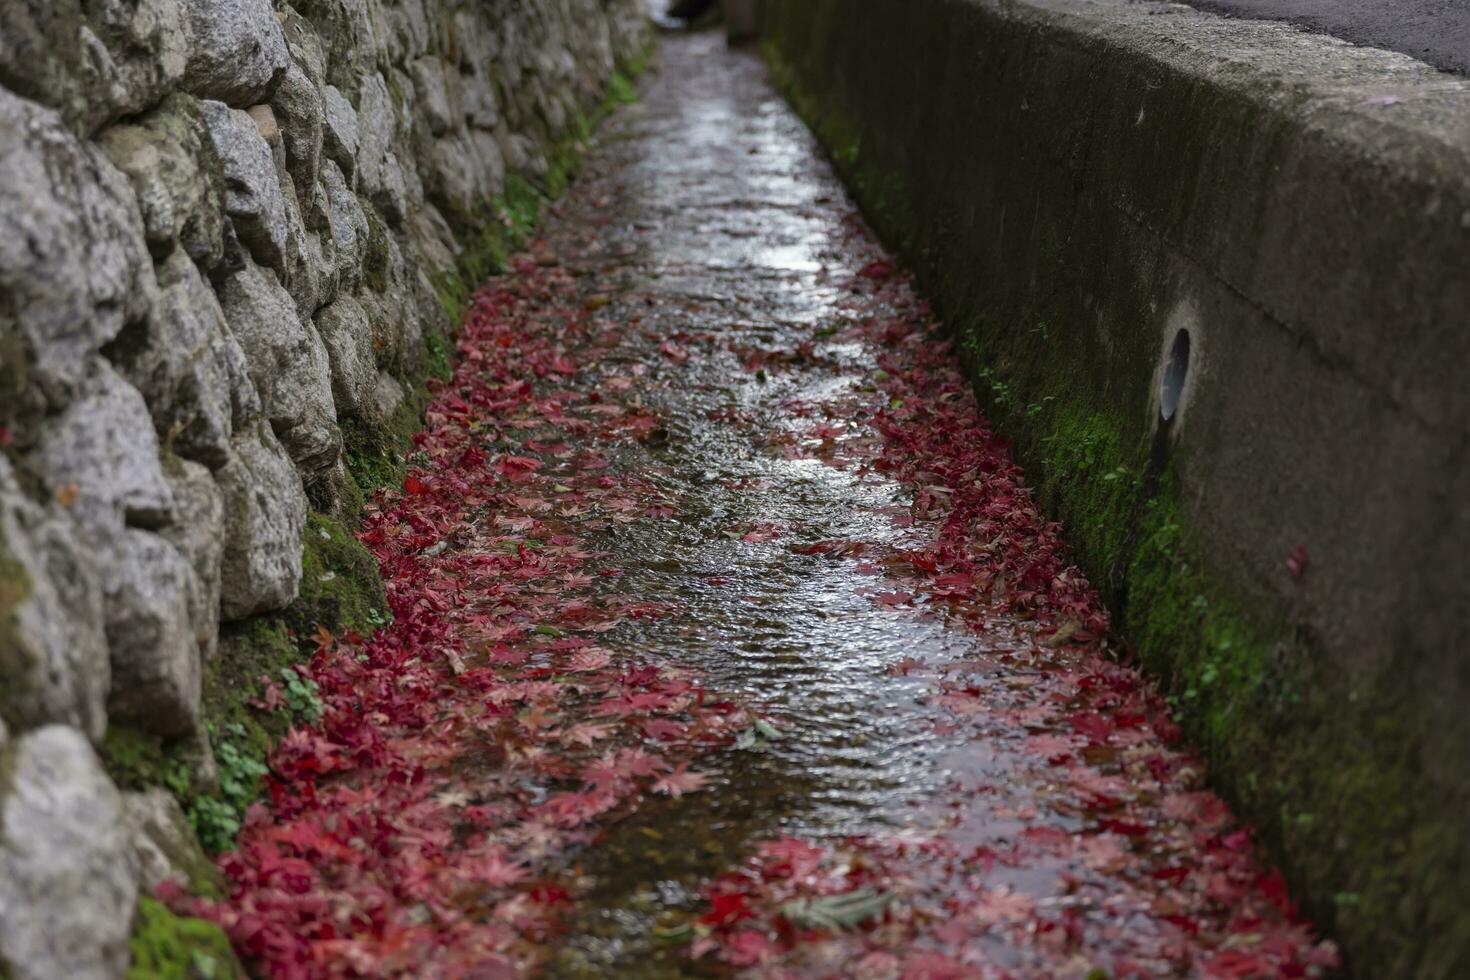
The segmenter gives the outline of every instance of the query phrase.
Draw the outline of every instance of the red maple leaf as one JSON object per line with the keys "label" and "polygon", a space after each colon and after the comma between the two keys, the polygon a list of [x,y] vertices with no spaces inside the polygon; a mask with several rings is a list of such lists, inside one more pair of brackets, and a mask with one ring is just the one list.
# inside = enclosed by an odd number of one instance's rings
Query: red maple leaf
{"label": "red maple leaf", "polygon": [[697,919],[700,924],[715,927],[725,927],[742,920],[755,916],[748,903],[747,896],[742,893],[715,894],[711,899],[711,911]]}
{"label": "red maple leaf", "polygon": [[706,774],[687,771],[687,764],[680,764],[675,770],[653,783],[653,790],[677,798],[683,794],[695,792],[702,788],[708,781],[710,777]]}

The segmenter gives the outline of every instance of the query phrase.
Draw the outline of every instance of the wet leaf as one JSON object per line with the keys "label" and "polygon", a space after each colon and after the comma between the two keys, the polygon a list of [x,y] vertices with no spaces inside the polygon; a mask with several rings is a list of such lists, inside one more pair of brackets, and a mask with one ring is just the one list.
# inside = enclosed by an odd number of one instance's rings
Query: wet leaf
{"label": "wet leaf", "polygon": [[892,896],[866,888],[847,893],[815,899],[796,899],[781,905],[780,914],[788,921],[800,928],[828,929],[836,931],[852,929],[879,917],[893,900]]}
{"label": "wet leaf", "polygon": [[656,781],[653,785],[654,791],[677,798],[687,793],[695,792],[703,788],[710,778],[707,774],[687,771],[687,767],[683,763],[672,772]]}

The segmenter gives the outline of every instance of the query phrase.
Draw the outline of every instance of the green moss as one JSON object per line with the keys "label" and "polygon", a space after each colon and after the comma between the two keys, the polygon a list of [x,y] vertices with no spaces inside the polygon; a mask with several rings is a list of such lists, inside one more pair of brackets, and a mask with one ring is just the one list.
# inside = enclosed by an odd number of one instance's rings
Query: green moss
{"label": "green moss", "polygon": [[453,368],[451,345],[443,333],[438,330],[428,330],[424,338],[425,356],[424,360],[426,373],[428,377],[440,380],[447,380],[451,377]]}
{"label": "green moss", "polygon": [[201,844],[212,853],[231,848],[246,809],[257,797],[272,745],[295,720],[287,711],[263,712],[251,705],[265,695],[267,679],[279,685],[282,671],[294,668],[305,656],[288,633],[285,623],[278,617],[261,617],[222,626],[218,654],[207,667],[204,685],[203,714],[218,773],[218,785],[199,791],[180,791],[176,782],[166,782],[179,796]]}
{"label": "green moss", "polygon": [[609,102],[614,105],[622,105],[631,104],[637,101],[637,92],[633,81],[621,71],[615,71],[609,80],[607,97]]}
{"label": "green moss", "polygon": [[511,175],[507,178],[504,194],[480,206],[472,224],[476,231],[472,236],[467,236],[456,267],[442,270],[438,277],[438,290],[441,302],[451,322],[458,323],[475,288],[482,282],[505,269],[511,254],[520,247],[525,237],[538,223],[542,199],[535,186],[519,175]]}
{"label": "green moss", "polygon": [[[165,744],[135,732],[109,730],[102,755],[117,782],[129,788],[163,784],[176,793],[202,846],[212,854],[232,848],[247,808],[258,798],[272,746],[294,724],[315,722],[321,711],[314,684],[295,669],[308,658],[312,645],[311,634],[320,623],[335,632],[356,629],[366,635],[382,618],[385,603],[375,561],[340,525],[320,515],[310,516],[301,596],[283,616],[262,617],[222,626],[219,653],[208,666],[204,683],[203,714],[217,776],[215,785],[199,786],[185,745]],[[283,693],[285,706],[269,713],[255,706],[265,697],[268,683]],[[294,638],[288,623],[297,626]]]}
{"label": "green moss", "polygon": [[187,771],[165,746],[161,738],[126,727],[111,725],[97,747],[98,753],[109,776],[123,790],[142,790],[156,785],[177,786],[176,793],[187,793],[189,780]]}
{"label": "green moss", "polygon": [[421,425],[422,413],[427,400],[427,392],[421,380],[407,388],[406,396],[393,415],[383,422],[374,424],[355,418],[343,418],[338,422],[343,436],[346,467],[355,485],[365,494],[383,487],[395,487],[401,483],[404,469],[403,454],[411,445],[411,438]]}
{"label": "green moss", "polygon": [[1213,785],[1252,823],[1305,902],[1310,915],[1332,935],[1349,938],[1354,971],[1377,976],[1414,974],[1425,937],[1459,935],[1459,942],[1436,942],[1434,955],[1450,965],[1422,975],[1462,976],[1470,941],[1463,910],[1470,907],[1470,884],[1451,870],[1464,867],[1459,832],[1422,805],[1410,700],[1389,666],[1374,678],[1348,686],[1342,674],[1312,655],[1311,637],[1298,634],[1213,571],[1180,506],[1177,473],[1165,445],[1108,408],[1101,383],[1063,360],[1034,355],[1045,341],[1020,331],[998,355],[993,337],[971,322],[960,346],[978,392],[999,428],[1012,436],[1048,514],[1062,521],[1075,556],[1108,601],[1119,633],[1129,641],[1147,672],[1159,679],[1177,720],[1210,761]]}
{"label": "green moss", "polygon": [[1089,413],[1077,401],[1063,401],[1064,395],[1044,395],[1022,406],[1013,407],[1028,423],[1046,431],[1037,441],[1039,496],[1050,513],[1058,517],[1067,529],[1068,541],[1084,566],[1103,572],[1094,584],[1115,603],[1124,589],[1126,567],[1109,564],[1127,551],[1136,532],[1148,463],[1145,448],[1128,435],[1124,426],[1107,413]]}
{"label": "green moss", "polygon": [[24,343],[18,330],[13,328],[0,328],[0,426],[13,426],[17,420],[12,416],[15,409],[22,404],[21,395],[26,391],[29,373],[29,360]]}
{"label": "green moss", "polygon": [[[188,817],[199,798],[215,791],[201,784],[202,747],[187,741],[167,741],[155,735],[123,726],[111,725],[97,747],[98,754],[108,775],[119,788],[128,791],[142,791],[161,786],[173,793]],[[186,883],[192,894],[213,897],[222,896],[222,884],[217,870],[196,847],[190,847],[187,852],[169,854],[170,859],[187,877]],[[197,822],[190,818],[191,827]]]}
{"label": "green moss", "polygon": [[[547,171],[541,182],[542,190],[548,200],[555,200],[561,196],[574,178],[581,164],[581,152],[575,146],[564,144],[553,149],[547,156]],[[584,119],[579,118],[574,130],[584,131],[587,125]],[[574,138],[586,138],[579,136]]]}
{"label": "green moss", "polygon": [[385,79],[395,108],[400,114],[404,111],[409,102],[397,75],[397,71],[390,69],[385,74]]}
{"label": "green moss", "polygon": [[311,514],[308,519],[304,537],[303,572],[299,595],[286,612],[286,626],[299,638],[309,637],[321,627],[338,636],[351,629],[366,636],[380,620],[387,605],[377,561],[363,545],[337,521],[320,514]]}
{"label": "green moss", "polygon": [[155,899],[144,897],[139,901],[130,942],[131,965],[127,974],[128,980],[229,980],[246,976],[224,932],[216,924],[203,920],[176,916]]}
{"label": "green moss", "polygon": [[[1311,916],[1335,935],[1350,938],[1354,972],[1367,976],[1465,976],[1470,968],[1470,882],[1463,872],[1462,829],[1425,808],[1418,788],[1421,769],[1407,696],[1389,667],[1370,680],[1345,688],[1336,672],[1310,657],[1308,638],[1291,635],[1281,624],[1262,623],[1249,605],[1209,572],[1177,507],[1174,474],[1166,472],[1144,512],[1140,537],[1129,566],[1123,632],[1134,641],[1146,668],[1163,679],[1177,718],[1210,759],[1216,784],[1250,819],[1306,900]],[[1427,963],[1415,960],[1430,936],[1437,937]]]}
{"label": "green moss", "polygon": [[296,665],[302,658],[301,652],[288,633],[285,624],[278,618],[269,616],[222,624],[218,652],[206,671],[203,700],[205,717],[216,724],[253,720],[255,714],[247,702],[263,694],[259,680],[262,675],[273,675],[282,668]]}
{"label": "green moss", "polygon": [[1229,591],[1210,577],[1186,534],[1184,521],[1177,506],[1174,474],[1169,471],[1162,480],[1158,494],[1144,505],[1139,542],[1127,566],[1128,599],[1122,610],[1124,632],[1135,640],[1145,667],[1164,679],[1176,715],[1210,754],[1220,757],[1236,751],[1243,724],[1287,713],[1299,698],[1299,683],[1273,653],[1272,631],[1256,624],[1242,602],[1231,600]]}

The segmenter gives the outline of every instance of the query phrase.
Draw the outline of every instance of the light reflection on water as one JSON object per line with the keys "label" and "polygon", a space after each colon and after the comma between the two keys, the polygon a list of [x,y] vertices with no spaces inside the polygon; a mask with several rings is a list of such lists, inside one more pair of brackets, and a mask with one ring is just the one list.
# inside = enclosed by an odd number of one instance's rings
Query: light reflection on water
{"label": "light reflection on water", "polygon": [[[664,446],[621,450],[614,464],[641,470],[681,501],[675,519],[623,525],[596,542],[622,571],[616,591],[678,606],[669,618],[622,626],[602,642],[698,669],[712,688],[740,693],[766,710],[787,736],[759,751],[723,749],[696,766],[718,777],[705,791],[675,801],[655,800],[610,830],[606,841],[584,854],[582,869],[595,884],[550,972],[557,976],[682,976],[694,968],[674,955],[659,953],[648,938],[661,913],[695,908],[698,882],[740,861],[755,842],[784,834],[821,837],[899,828],[953,765],[973,773],[995,760],[969,749],[957,756],[932,733],[937,713],[920,702],[929,683],[885,671],[900,658],[956,660],[975,655],[981,641],[933,616],[882,609],[861,592],[882,584],[848,559],[794,553],[791,547],[829,538],[883,543],[896,537],[890,510],[906,501],[895,483],[804,459],[787,459],[770,436],[812,424],[781,409],[790,398],[812,403],[846,391],[874,369],[857,343],[817,340],[821,368],[772,372],[760,382],[730,355],[703,345],[688,364],[670,366],[651,341],[630,330],[630,350],[652,375],[676,382],[645,391],[671,434]],[[640,316],[639,329],[657,334],[714,332],[719,340],[787,351],[843,320],[842,293],[822,272],[857,268],[841,224],[850,206],[798,120],[765,89],[735,76],[759,71],[747,59],[718,54],[718,38],[696,36],[665,44],[665,69],[641,104],[616,119],[557,226],[570,236],[582,221],[601,220],[603,254],[623,255],[617,274],[632,286],[616,310]],[[752,524],[782,528],[774,541],[746,542],[729,532]],[[731,406],[756,417],[748,428],[708,417]]]}

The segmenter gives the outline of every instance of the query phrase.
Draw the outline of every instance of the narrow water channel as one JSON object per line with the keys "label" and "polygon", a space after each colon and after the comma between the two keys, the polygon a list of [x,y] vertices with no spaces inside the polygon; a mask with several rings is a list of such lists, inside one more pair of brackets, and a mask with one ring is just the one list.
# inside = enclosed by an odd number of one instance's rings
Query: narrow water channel
{"label": "narrow water channel", "polygon": [[[862,346],[829,339],[844,323],[854,245],[848,200],[801,123],[763,81],[758,63],[723,52],[717,36],[703,35],[666,44],[663,69],[642,100],[609,126],[574,195],[551,225],[549,240],[555,253],[580,252],[586,228],[597,228],[597,249],[579,261],[619,285],[618,310],[640,310],[640,341],[602,369],[636,378],[667,430],[666,438],[621,453],[616,465],[643,472],[678,504],[674,520],[632,524],[599,542],[622,571],[618,590],[671,604],[673,615],[607,641],[699,669],[712,687],[742,692],[770,711],[786,738],[716,755],[704,764],[719,781],[701,794],[642,809],[587,855],[585,869],[596,884],[557,964],[567,975],[646,971],[659,914],[698,905],[698,883],[740,860],[753,842],[784,834],[821,837],[902,825],[914,802],[930,796],[943,746],[933,734],[934,712],[923,705],[924,680],[890,677],[886,667],[903,657],[960,659],[977,641],[933,618],[894,615],[869,599],[875,578],[849,562],[797,550],[824,540],[880,542],[897,537],[891,515],[907,511],[907,493],[893,480],[788,455],[805,425],[790,410],[863,385],[875,367]],[[812,353],[797,365],[747,371],[739,351],[793,352],[805,345]],[[689,360],[660,351],[663,339],[680,335]],[[668,957],[672,975],[688,968],[683,956]]]}
{"label": "narrow water channel", "polygon": [[509,273],[485,285],[466,321],[454,377],[436,389],[404,486],[374,499],[362,535],[382,564],[396,621],[366,642],[326,637],[312,669],[326,709],[316,730],[294,733],[274,756],[273,811],[256,813],[225,866],[232,900],[190,908],[224,922],[242,955],[263,973],[448,977],[860,977],[878,979],[1319,975],[1334,962],[1205,778],[1152,686],[1115,656],[1103,609],[975,401],[923,300],[866,229],[808,132],[768,85],[762,64],[710,35],[671,36],[642,100],[608,120],[577,182]]}

